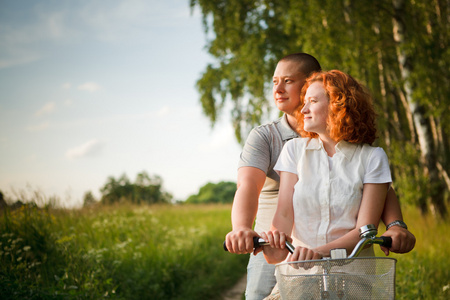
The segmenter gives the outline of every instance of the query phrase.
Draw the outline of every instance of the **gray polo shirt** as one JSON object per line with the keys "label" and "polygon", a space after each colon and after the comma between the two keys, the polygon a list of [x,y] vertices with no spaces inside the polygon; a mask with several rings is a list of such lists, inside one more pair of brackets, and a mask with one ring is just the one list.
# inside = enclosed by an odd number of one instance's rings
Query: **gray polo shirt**
{"label": "gray polo shirt", "polygon": [[259,198],[258,212],[256,217],[254,230],[258,232],[270,230],[271,223],[276,210],[278,198],[279,186],[279,176],[273,169],[284,145],[287,141],[299,136],[289,125],[285,115],[279,119],[267,124],[256,127],[250,133],[247,139],[240,157],[238,168],[243,167],[254,167],[262,170],[266,175],[266,179]]}

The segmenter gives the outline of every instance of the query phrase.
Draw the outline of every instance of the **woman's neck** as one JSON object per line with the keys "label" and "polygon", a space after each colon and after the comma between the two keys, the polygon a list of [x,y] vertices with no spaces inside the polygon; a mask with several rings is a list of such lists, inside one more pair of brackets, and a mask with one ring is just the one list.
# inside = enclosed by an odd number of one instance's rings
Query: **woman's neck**
{"label": "woman's neck", "polygon": [[336,147],[337,142],[328,135],[326,134],[319,134],[319,137],[323,144],[324,148],[328,155],[328,156],[333,157],[333,156],[336,152],[335,145]]}

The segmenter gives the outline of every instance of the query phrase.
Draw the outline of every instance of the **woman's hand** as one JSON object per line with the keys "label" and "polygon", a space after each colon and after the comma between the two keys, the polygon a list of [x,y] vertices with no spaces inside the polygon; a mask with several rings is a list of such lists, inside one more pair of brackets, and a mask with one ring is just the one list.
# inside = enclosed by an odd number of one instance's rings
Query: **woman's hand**
{"label": "woman's hand", "polygon": [[[263,252],[267,262],[271,264],[279,263],[285,259],[289,252],[286,247],[286,241],[292,242],[292,238],[284,233],[276,230],[275,231],[261,232],[260,236],[271,245],[268,245],[261,248]],[[256,249],[255,254],[261,251],[261,250]]]}
{"label": "woman's hand", "polygon": [[289,262],[298,261],[312,260],[321,259],[323,258],[323,255],[315,250],[304,247],[297,246],[299,247],[296,247],[294,252],[288,259]]}

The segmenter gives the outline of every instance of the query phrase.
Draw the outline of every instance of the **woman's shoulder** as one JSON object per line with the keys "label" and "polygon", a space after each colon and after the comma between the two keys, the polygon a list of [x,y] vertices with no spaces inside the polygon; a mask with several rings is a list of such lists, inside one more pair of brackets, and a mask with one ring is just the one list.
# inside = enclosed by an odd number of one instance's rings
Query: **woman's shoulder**
{"label": "woman's shoulder", "polygon": [[304,137],[297,137],[292,139],[291,139],[286,142],[286,147],[306,147],[308,144],[317,142],[317,139]]}
{"label": "woman's shoulder", "polygon": [[372,155],[381,156],[386,155],[386,153],[382,147],[374,146],[372,146],[368,144],[362,144],[362,151],[365,151],[371,154]]}

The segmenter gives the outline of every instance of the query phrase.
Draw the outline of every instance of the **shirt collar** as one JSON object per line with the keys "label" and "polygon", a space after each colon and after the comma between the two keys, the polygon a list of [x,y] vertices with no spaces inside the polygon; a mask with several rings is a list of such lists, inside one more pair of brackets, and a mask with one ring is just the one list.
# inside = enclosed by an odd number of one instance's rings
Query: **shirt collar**
{"label": "shirt collar", "polygon": [[279,129],[283,140],[289,140],[300,136],[290,127],[290,126],[287,120],[287,116],[284,114],[281,118],[281,122],[280,120],[281,125]]}
{"label": "shirt collar", "polygon": [[340,141],[335,147],[337,152],[338,151],[341,152],[348,160],[352,160],[351,159],[356,150],[359,145],[360,144],[351,143],[344,141]]}
{"label": "shirt collar", "polygon": [[[351,143],[345,141],[341,141],[337,143],[335,147],[336,151],[342,153],[348,160],[352,160],[351,159],[356,150],[359,144]],[[308,150],[318,150],[322,148],[323,148],[323,144],[321,140],[318,138],[313,138],[308,141],[306,148]]]}

